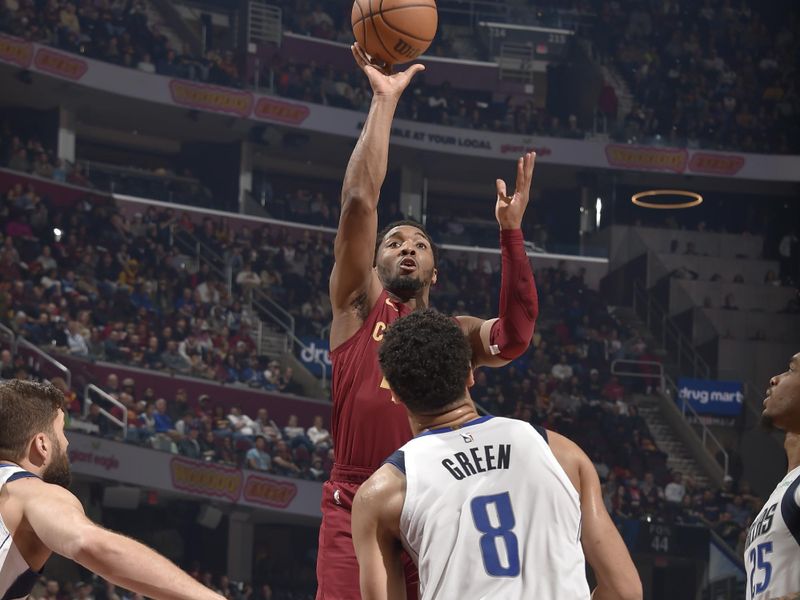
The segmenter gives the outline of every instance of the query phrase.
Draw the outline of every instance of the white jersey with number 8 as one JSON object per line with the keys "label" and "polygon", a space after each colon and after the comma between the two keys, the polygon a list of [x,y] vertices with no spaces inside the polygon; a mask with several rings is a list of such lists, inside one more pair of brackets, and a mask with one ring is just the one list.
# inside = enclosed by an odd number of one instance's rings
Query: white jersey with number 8
{"label": "white jersey with number 8", "polygon": [[585,560],[580,540],[581,516],[579,495],[547,443],[546,432],[521,421],[497,417],[480,417],[457,430],[445,429],[425,432],[405,445],[387,461],[405,471],[407,486],[400,524],[406,547],[419,565],[421,600],[460,598],[480,599],[519,598],[586,600],[590,597],[585,568]]}

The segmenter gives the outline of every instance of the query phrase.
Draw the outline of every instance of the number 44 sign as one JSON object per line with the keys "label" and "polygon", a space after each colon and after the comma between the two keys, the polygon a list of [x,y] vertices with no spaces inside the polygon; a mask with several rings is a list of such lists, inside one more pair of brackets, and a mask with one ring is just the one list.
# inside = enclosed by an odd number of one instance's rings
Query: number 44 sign
{"label": "number 44 sign", "polygon": [[670,552],[670,540],[672,536],[672,531],[669,526],[661,524],[651,524],[649,527],[650,543],[649,545],[651,550],[657,553],[662,553],[666,554]]}

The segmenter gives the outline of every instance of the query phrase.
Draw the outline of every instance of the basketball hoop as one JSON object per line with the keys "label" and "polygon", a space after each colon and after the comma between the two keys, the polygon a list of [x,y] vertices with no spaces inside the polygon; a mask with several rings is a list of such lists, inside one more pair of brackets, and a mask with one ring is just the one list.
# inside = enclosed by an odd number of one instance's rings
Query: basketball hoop
{"label": "basketball hoop", "polygon": [[[644,208],[661,209],[677,209],[688,208],[696,206],[703,202],[703,198],[700,194],[693,192],[681,190],[663,189],[656,189],[644,191],[635,194],[630,198],[633,204]],[[655,197],[660,196],[679,196],[689,198],[688,201],[668,203],[661,203],[645,201],[641,198]]]}

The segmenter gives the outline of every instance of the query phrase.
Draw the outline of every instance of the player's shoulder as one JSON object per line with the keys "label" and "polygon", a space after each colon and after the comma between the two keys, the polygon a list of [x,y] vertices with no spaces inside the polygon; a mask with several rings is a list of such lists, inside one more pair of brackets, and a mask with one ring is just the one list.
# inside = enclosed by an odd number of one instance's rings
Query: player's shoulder
{"label": "player's shoulder", "polygon": [[45,482],[39,477],[26,471],[22,471],[9,478],[4,487],[10,497],[24,504],[39,501],[46,497],[49,500],[61,501],[71,504],[81,504],[76,496],[67,489],[55,484]]}
{"label": "player's shoulder", "polygon": [[555,458],[574,483],[582,479],[581,474],[586,474],[587,469],[594,472],[594,466],[591,460],[581,448],[574,442],[568,438],[554,431],[547,430],[549,444]]}
{"label": "player's shoulder", "polygon": [[385,463],[372,474],[359,488],[353,502],[353,509],[368,515],[372,515],[379,519],[394,522],[398,520],[403,506],[406,484],[405,474],[392,463]]}

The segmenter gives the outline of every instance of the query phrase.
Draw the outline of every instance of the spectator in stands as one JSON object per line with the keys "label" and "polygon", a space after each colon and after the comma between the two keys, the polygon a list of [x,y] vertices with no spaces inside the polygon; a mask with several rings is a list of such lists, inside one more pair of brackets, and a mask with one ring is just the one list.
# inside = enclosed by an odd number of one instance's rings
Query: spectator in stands
{"label": "spectator in stands", "polygon": [[559,362],[552,367],[551,374],[557,379],[562,381],[570,379],[573,375],[573,368],[567,362],[567,357],[563,353],[560,357]]}
{"label": "spectator in stands", "polygon": [[723,511],[720,516],[719,522],[714,529],[719,536],[730,546],[735,548],[738,542],[739,536],[742,530],[741,526],[733,520],[732,516],[728,511]]}
{"label": "spectator in stands", "polygon": [[85,358],[89,356],[89,349],[86,341],[80,332],[80,325],[75,321],[69,321],[65,332],[67,342],[68,350],[71,355]]}
{"label": "spectator in stands", "polygon": [[275,446],[275,451],[273,457],[273,463],[277,474],[286,476],[299,477],[302,471],[295,461],[287,443],[283,441],[279,441]]}
{"label": "spectator in stands", "polygon": [[326,452],[333,444],[329,431],[324,428],[324,423],[322,415],[316,415],[312,426],[307,431],[307,436],[313,444],[316,451],[321,452]]}
{"label": "spectator in stands", "polygon": [[292,450],[296,449],[299,446],[303,446],[310,452],[314,452],[314,445],[306,434],[304,429],[299,424],[298,416],[293,414],[289,416],[287,424],[283,429],[283,433]]}
{"label": "spectator in stands", "polygon": [[252,441],[255,434],[255,429],[253,420],[242,412],[241,406],[236,405],[231,407],[231,411],[227,418],[230,424],[230,428],[233,433],[235,441],[241,440]]}
{"label": "spectator in stands", "polygon": [[189,458],[196,459],[201,459],[203,455],[202,449],[199,440],[199,429],[196,427],[192,427],[188,429],[187,435],[178,442],[179,453]]}
{"label": "spectator in stands", "polygon": [[204,433],[200,442],[200,446],[203,459],[208,462],[219,462],[221,458],[217,441],[214,432],[209,430]]}
{"label": "spectator in stands", "polygon": [[265,437],[259,434],[255,439],[255,445],[246,452],[246,464],[248,468],[261,471],[270,471],[272,460],[266,449],[267,449],[267,441]]}
{"label": "spectator in stands", "polygon": [[177,342],[173,340],[169,340],[166,344],[166,349],[162,352],[160,357],[163,364],[167,369],[181,373],[188,373],[192,365],[178,351],[178,346]]}
{"label": "spectator in stands", "polygon": [[257,412],[257,417],[253,424],[253,428],[256,435],[260,435],[265,437],[269,444],[273,445],[282,439],[282,434],[280,429],[274,421],[269,418],[268,410],[265,408],[260,408]]}
{"label": "spectator in stands", "polygon": [[164,450],[164,443],[169,450],[171,441],[177,441],[181,439],[180,433],[176,430],[174,422],[167,412],[167,401],[163,398],[158,398],[155,403],[155,412],[153,415],[154,425],[154,429],[157,441],[161,442],[160,448]]}
{"label": "spectator in stands", "polygon": [[672,481],[664,488],[664,497],[667,502],[675,506],[677,506],[681,504],[686,493],[686,488],[683,482],[683,475],[679,472],[674,472],[672,475]]}

